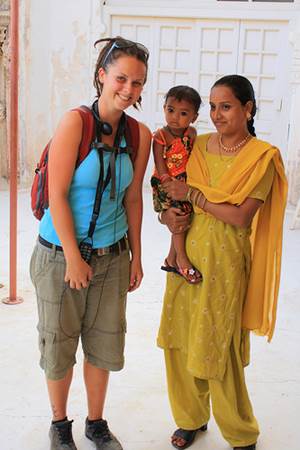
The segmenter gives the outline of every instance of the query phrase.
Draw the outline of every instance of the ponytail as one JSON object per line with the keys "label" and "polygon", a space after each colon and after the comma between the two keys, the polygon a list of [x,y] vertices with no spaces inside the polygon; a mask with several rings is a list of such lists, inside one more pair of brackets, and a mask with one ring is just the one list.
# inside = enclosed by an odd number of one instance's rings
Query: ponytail
{"label": "ponytail", "polygon": [[251,115],[251,119],[247,121],[247,125],[249,133],[253,136],[256,137],[255,129],[254,124],[254,119]]}

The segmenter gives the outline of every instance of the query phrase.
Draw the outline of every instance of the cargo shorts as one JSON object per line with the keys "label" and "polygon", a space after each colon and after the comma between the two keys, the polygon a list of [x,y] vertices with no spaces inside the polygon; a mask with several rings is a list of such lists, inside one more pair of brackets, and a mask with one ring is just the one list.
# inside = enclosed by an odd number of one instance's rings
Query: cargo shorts
{"label": "cargo shorts", "polygon": [[88,287],[80,290],[70,288],[69,284],[64,281],[66,267],[66,263],[63,252],[52,248],[48,248],[37,242],[30,261],[30,275],[36,291],[38,311],[39,348],[41,353],[40,364],[48,379],[56,380],[64,378],[67,372],[76,362],[76,353],[80,336],[83,351],[87,361],[96,367],[116,372],[124,367],[124,350],[126,326],[126,301],[129,282],[129,267],[130,263],[129,250],[100,256],[93,253],[91,263],[93,277]]}

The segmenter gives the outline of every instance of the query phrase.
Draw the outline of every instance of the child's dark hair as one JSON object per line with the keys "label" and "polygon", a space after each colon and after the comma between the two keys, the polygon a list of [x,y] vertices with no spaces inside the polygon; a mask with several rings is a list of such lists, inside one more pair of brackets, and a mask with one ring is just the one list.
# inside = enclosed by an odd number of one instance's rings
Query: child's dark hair
{"label": "child's dark hair", "polygon": [[235,74],[225,76],[216,81],[212,87],[213,88],[217,86],[225,86],[230,88],[236,98],[240,101],[243,106],[249,101],[253,102],[253,106],[251,112],[251,117],[247,123],[249,133],[253,136],[256,136],[254,125],[254,117],[256,113],[257,109],[255,95],[253,87],[251,83],[247,78],[240,75]]}
{"label": "child's dark hair", "polygon": [[177,100],[178,101],[182,101],[182,100],[186,101],[192,105],[193,105],[194,109],[195,109],[195,113],[198,113],[198,111],[202,102],[201,98],[199,94],[194,88],[184,85],[179,85],[174,87],[173,87],[169,90],[165,96],[165,102],[167,102],[168,98],[173,98]]}
{"label": "child's dark hair", "polygon": [[[149,53],[147,48],[143,45],[137,42],[132,41],[125,39],[120,36],[117,36],[113,38],[104,38],[97,40],[94,44],[95,48],[99,43],[106,43],[99,53],[95,68],[94,77],[94,86],[97,92],[97,97],[99,98],[101,94],[103,86],[99,79],[98,71],[102,67],[105,71],[109,65],[113,64],[116,60],[122,56],[131,56],[135,57],[139,61],[143,62],[146,68],[146,73],[145,77],[144,84],[146,83],[148,67],[148,63]],[[140,96],[137,102],[140,106],[142,100]],[[138,110],[137,104],[132,105]]]}

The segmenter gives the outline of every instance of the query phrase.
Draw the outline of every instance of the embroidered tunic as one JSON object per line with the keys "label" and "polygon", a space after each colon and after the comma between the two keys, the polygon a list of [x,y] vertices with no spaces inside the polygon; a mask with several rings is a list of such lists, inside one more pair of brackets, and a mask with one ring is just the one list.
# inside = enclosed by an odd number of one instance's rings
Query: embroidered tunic
{"label": "embroidered tunic", "polygon": [[[190,261],[203,274],[203,282],[195,285],[188,284],[180,277],[174,274],[168,274],[163,309],[158,337],[158,345],[163,348],[179,348],[187,354],[187,369],[195,376],[202,379],[222,379],[224,375],[229,348],[234,332],[241,333],[241,351],[244,364],[248,363],[249,338],[248,331],[241,332],[241,311],[245,297],[250,270],[251,250],[249,237],[252,229],[235,227],[204,213],[194,214],[191,227],[188,233],[186,241],[187,254]],[[228,156],[211,154],[206,151],[206,146],[209,135],[204,135],[197,149],[203,153],[210,174],[210,186],[217,187],[220,179],[232,166],[235,156]],[[265,174],[249,197],[265,200],[271,188],[274,172],[274,167],[271,161]]]}

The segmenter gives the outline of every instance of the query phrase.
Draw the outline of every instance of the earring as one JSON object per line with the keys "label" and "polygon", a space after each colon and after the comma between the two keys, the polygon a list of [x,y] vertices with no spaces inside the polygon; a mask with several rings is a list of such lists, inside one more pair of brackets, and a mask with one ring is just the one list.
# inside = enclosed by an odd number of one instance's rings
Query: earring
{"label": "earring", "polygon": [[247,117],[247,121],[250,121],[252,118],[251,114],[248,112],[246,116]]}

